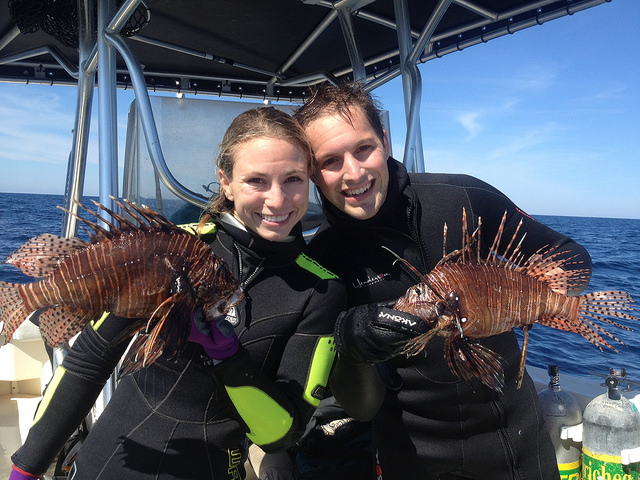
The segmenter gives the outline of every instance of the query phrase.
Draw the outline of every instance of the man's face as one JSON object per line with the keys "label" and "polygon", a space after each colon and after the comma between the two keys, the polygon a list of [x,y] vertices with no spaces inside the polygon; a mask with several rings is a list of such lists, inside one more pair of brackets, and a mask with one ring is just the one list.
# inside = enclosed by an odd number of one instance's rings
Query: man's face
{"label": "man's face", "polygon": [[359,110],[354,109],[351,123],[337,113],[325,115],[309,123],[305,130],[315,155],[316,171],[313,180],[331,203],[351,217],[361,220],[372,218],[380,209],[386,197],[389,178],[387,159],[389,155],[388,142],[385,131],[384,141],[380,139],[366,118]]}

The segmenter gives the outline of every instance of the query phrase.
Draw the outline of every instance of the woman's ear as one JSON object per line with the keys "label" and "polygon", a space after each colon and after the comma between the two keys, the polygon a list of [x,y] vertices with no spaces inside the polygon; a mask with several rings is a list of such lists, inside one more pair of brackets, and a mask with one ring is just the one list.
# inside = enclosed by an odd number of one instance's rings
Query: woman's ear
{"label": "woman's ear", "polygon": [[221,188],[225,196],[229,201],[233,202],[233,196],[232,191],[230,185],[230,180],[221,168],[218,172],[219,176],[220,189]]}

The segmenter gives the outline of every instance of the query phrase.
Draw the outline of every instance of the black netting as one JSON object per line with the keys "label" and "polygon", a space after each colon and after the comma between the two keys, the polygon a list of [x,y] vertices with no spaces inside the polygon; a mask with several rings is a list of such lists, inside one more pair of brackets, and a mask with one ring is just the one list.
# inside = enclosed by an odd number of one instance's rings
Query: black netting
{"label": "black netting", "polygon": [[42,30],[55,38],[63,44],[70,47],[78,48],[78,21],[77,0],[56,0],[50,2],[40,26]]}
{"label": "black netting", "polygon": [[51,0],[8,0],[9,13],[22,33],[33,33],[39,29],[40,24],[49,5]]}
{"label": "black netting", "polygon": [[[78,17],[77,0],[9,0],[8,3],[10,15],[22,33],[33,33],[40,29],[52,36],[65,45],[74,48],[78,48]],[[150,20],[150,11],[143,1],[134,12],[121,30],[121,35],[125,37],[133,36],[141,30]],[[119,7],[125,0],[118,0]]]}

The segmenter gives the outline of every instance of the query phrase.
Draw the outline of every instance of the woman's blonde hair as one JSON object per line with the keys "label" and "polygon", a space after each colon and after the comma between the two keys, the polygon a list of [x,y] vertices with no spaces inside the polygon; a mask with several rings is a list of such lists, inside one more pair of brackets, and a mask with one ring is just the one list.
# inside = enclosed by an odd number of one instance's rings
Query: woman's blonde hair
{"label": "woman's blonde hair", "polygon": [[[313,167],[311,147],[302,128],[296,120],[286,113],[273,107],[259,107],[242,113],[236,117],[228,128],[220,144],[216,161],[217,169],[222,170],[227,178],[232,179],[236,151],[245,143],[258,138],[264,137],[283,140],[300,147],[307,157],[308,172],[311,177]],[[233,202],[226,198],[224,191],[220,188],[217,195],[213,197],[207,209],[208,215],[217,215],[233,212],[234,207]]]}

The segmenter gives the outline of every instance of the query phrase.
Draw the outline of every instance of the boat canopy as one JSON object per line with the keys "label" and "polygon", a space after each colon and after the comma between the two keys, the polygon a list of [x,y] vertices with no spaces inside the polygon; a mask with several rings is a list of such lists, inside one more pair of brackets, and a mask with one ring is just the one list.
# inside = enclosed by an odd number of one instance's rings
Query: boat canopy
{"label": "boat canopy", "polygon": [[[195,95],[211,95],[296,103],[302,101],[312,85],[324,81],[363,81],[371,90],[401,75],[408,126],[403,160],[410,171],[423,171],[419,110],[422,84],[418,64],[604,3],[606,0],[180,0],[6,0],[0,7],[0,81],[79,85],[73,146],[70,154],[66,206],[74,211],[74,200],[81,200],[93,91],[97,90],[99,117],[100,202],[110,204],[109,195],[117,195],[116,88],[134,88],[140,123],[154,167],[161,182],[179,198],[201,206],[207,199],[180,184],[166,166],[158,138],[148,91],[164,91]],[[68,234],[73,234],[74,225],[67,225]]]}

